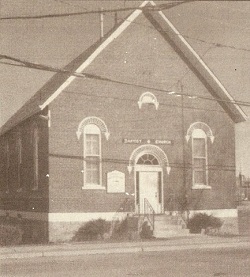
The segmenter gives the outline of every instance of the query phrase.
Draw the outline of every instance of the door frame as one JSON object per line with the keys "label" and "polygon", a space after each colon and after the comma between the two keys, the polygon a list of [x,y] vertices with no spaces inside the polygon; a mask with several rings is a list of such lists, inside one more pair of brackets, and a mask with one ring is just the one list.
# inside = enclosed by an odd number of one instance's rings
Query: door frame
{"label": "door frame", "polygon": [[[139,165],[135,164],[134,171],[134,182],[135,200],[135,210],[137,214],[140,214],[140,195],[138,197],[137,192],[137,173],[142,172],[161,172],[161,203],[159,203],[160,207],[160,214],[163,214],[164,212],[164,198],[163,179],[163,168],[159,165]],[[137,205],[137,198],[139,199],[139,203]],[[157,191],[159,195],[159,186],[157,190]],[[140,194],[140,190],[139,189],[139,194]],[[139,185],[140,187],[140,182]]]}

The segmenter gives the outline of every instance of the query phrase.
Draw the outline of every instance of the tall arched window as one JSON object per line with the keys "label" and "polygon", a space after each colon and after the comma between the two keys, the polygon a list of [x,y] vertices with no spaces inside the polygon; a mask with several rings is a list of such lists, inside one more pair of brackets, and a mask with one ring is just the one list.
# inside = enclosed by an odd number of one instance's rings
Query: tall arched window
{"label": "tall arched window", "polygon": [[196,122],[191,124],[187,132],[186,139],[187,143],[191,137],[192,149],[192,184],[193,182],[192,189],[210,189],[208,181],[208,140],[209,138],[212,144],[214,141],[214,137],[211,129],[206,123],[200,122]]}
{"label": "tall arched window", "polygon": [[97,125],[93,124],[89,124],[85,126],[84,127],[83,135],[84,155],[84,187],[82,188],[87,188],[92,189],[101,188],[102,181],[101,178],[101,131]]}
{"label": "tall arched window", "polygon": [[83,189],[106,189],[102,184],[102,164],[101,149],[102,135],[104,135],[108,141],[110,134],[106,125],[103,120],[95,116],[91,116],[83,119],[78,126],[76,134],[79,140],[82,134],[83,138],[83,147],[84,167],[83,171],[84,178],[84,182]]}
{"label": "tall arched window", "polygon": [[207,159],[207,137],[204,131],[200,129],[195,129],[192,133],[192,154],[193,174],[193,186],[197,188],[208,185],[208,180]]}

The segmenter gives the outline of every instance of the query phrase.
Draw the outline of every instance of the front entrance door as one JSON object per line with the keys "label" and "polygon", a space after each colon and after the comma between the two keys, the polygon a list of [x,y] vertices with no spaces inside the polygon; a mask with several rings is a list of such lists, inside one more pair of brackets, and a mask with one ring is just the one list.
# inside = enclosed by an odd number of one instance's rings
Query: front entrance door
{"label": "front entrance door", "polygon": [[155,171],[140,171],[139,174],[139,201],[139,205],[140,213],[144,213],[144,202],[146,198],[150,204],[153,208],[156,213],[160,213],[159,193],[158,189],[159,183],[159,172]]}

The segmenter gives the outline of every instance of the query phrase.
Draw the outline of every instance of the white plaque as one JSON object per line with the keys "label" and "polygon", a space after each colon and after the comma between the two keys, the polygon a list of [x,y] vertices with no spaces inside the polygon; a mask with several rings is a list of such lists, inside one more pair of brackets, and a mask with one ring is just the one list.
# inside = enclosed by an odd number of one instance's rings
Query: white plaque
{"label": "white plaque", "polygon": [[107,192],[110,193],[124,193],[125,191],[125,174],[122,172],[118,171],[114,170],[116,171],[108,172],[107,175]]}

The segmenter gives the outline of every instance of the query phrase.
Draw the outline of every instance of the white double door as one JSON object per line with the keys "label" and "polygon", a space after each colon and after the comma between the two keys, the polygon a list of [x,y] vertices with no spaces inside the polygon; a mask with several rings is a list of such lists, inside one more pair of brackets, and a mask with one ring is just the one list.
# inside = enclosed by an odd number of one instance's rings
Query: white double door
{"label": "white double door", "polygon": [[160,171],[152,171],[148,170],[146,171],[139,171],[137,177],[138,175],[139,180],[137,180],[139,186],[137,192],[139,195],[138,200],[139,198],[139,209],[140,213],[145,213],[145,198],[148,201],[156,213],[162,213],[162,172]]}

